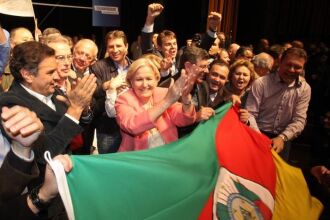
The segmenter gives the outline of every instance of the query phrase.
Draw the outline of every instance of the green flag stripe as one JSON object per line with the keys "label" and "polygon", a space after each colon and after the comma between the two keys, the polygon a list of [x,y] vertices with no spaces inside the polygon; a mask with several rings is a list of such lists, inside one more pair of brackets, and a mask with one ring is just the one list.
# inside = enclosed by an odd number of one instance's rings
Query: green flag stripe
{"label": "green flag stripe", "polygon": [[72,198],[76,219],[183,219],[196,219],[215,185],[217,179],[219,167],[214,145],[215,132],[219,122],[231,106],[230,102],[218,110],[216,115],[206,122],[200,124],[191,135],[169,144],[158,148],[142,151],[91,156],[72,156],[74,168],[68,175],[68,182]]}

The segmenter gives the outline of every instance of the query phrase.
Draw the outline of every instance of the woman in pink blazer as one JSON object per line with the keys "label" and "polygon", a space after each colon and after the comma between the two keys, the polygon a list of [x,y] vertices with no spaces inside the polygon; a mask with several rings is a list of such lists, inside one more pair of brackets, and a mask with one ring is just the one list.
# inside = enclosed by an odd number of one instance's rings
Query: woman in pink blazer
{"label": "woman in pink blazer", "polygon": [[[131,64],[127,74],[127,81],[131,88],[117,98],[115,105],[117,115],[116,118],[121,130],[122,140],[119,151],[130,151],[148,149],[172,142],[178,139],[177,126],[186,126],[195,123],[196,112],[191,102],[191,96],[188,90],[191,89],[188,85],[188,77],[184,71],[181,76],[169,89],[157,87],[160,76],[158,69],[153,65],[149,59],[145,58],[140,58]],[[182,103],[176,101],[181,97]]]}

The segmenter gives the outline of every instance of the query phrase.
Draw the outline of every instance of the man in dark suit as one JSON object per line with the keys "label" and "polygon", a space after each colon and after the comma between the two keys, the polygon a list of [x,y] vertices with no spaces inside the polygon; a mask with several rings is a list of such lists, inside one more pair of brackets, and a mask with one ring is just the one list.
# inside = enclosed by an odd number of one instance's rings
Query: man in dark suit
{"label": "man in dark suit", "polygon": [[[0,107],[5,106],[21,105],[35,112],[42,122],[45,128],[44,132],[34,144],[36,159],[41,173],[40,177],[44,176],[45,168],[45,162],[42,156],[46,150],[49,150],[52,156],[65,153],[70,153],[68,146],[73,137],[81,132],[82,128],[79,124],[79,120],[83,114],[84,110],[88,108],[93,93],[96,87],[95,79],[94,75],[89,75],[82,78],[74,89],[67,93],[65,98],[63,93],[55,88],[55,82],[59,77],[57,71],[57,62],[55,56],[54,50],[43,44],[36,42],[27,42],[16,46],[13,50],[12,57],[10,63],[11,72],[14,77],[14,81],[9,91],[0,95]],[[39,180],[30,184],[33,186],[39,185],[42,181],[41,177]],[[50,212],[51,215],[56,216],[59,211],[55,209],[54,213]],[[1,125],[2,133],[5,132]]]}
{"label": "man in dark suit", "polygon": [[[109,57],[97,61],[90,68],[91,73],[95,74],[97,81],[97,88],[94,94],[93,112],[94,114],[93,124],[96,128],[97,143],[98,151],[100,154],[117,152],[119,148],[121,141],[120,129],[114,117],[108,117],[105,108],[105,99],[113,94],[115,97],[120,94],[118,90],[121,88],[123,89],[127,87],[126,80],[126,75],[132,61],[127,57],[128,51],[128,43],[127,38],[124,32],[120,30],[114,30],[107,33],[105,41]],[[120,82],[118,84],[114,81]]]}
{"label": "man in dark suit", "polygon": [[[0,146],[3,147],[7,147],[10,149],[6,156],[3,164],[0,168],[0,218],[9,220],[12,219],[22,219],[26,220],[35,219],[42,219],[42,215],[38,215],[43,212],[42,205],[47,206],[58,193],[55,177],[51,169],[47,168],[46,175],[46,181],[40,188],[40,190],[34,191],[35,195],[27,194],[22,194],[23,190],[31,181],[39,176],[39,170],[34,160],[34,156],[31,145],[39,136],[43,129],[43,125],[35,113],[21,106],[15,106],[11,108],[3,107],[1,116],[1,120],[5,128],[7,135],[12,138],[12,143],[5,142],[1,141],[4,137],[0,134],[0,143],[11,145],[12,146]],[[68,157],[64,155],[59,155],[57,158],[64,166],[67,171],[72,167],[72,165]],[[13,211],[19,207],[19,212]]]}
{"label": "man in dark suit", "polygon": [[[178,52],[177,38],[175,33],[169,30],[164,30],[158,34],[157,41],[157,45],[154,45],[152,40],[154,35],[154,22],[156,18],[161,14],[164,8],[161,4],[157,3],[153,3],[148,5],[148,9],[145,24],[141,32],[141,48],[143,54],[149,53],[153,53],[158,56],[162,58],[160,65],[161,67],[160,72],[161,76],[160,83],[168,78],[174,78],[176,79],[180,77],[179,67],[181,52],[179,55]],[[221,19],[222,18],[221,14],[215,12],[211,12],[208,16],[208,29],[206,33],[201,35],[201,40],[199,46],[200,47],[208,51],[217,37],[217,30],[220,25]]]}

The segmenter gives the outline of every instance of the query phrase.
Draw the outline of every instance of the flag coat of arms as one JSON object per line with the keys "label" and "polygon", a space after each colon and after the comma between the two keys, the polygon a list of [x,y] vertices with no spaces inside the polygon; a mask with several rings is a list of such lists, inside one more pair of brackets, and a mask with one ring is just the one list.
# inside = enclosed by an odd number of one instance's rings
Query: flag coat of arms
{"label": "flag coat of arms", "polygon": [[[280,211],[277,211],[277,194],[282,197],[287,195],[276,191],[282,183],[278,179],[277,172],[281,172],[274,161],[270,148],[270,139],[252,130],[240,122],[236,111],[229,103],[218,109],[215,116],[209,120],[200,124],[191,134],[175,142],[160,147],[142,151],[118,153],[102,155],[72,156],[73,170],[65,176],[62,168],[54,161],[49,162],[55,171],[58,182],[59,189],[70,219],[85,220],[90,219],[103,220],[107,219],[122,220],[135,220],[146,219],[151,220],[214,219],[307,219],[317,219],[322,209],[320,202],[310,196],[308,190],[304,190],[302,197],[309,199],[310,203],[305,203],[303,207],[296,206],[301,212],[292,211],[290,218],[286,218],[287,209],[292,207],[284,205],[286,201],[280,201],[279,205]],[[300,182],[295,182],[296,187],[293,191],[300,187]],[[303,177],[294,180],[304,182]],[[295,202],[294,197],[290,204]],[[307,188],[306,184],[301,186]]]}

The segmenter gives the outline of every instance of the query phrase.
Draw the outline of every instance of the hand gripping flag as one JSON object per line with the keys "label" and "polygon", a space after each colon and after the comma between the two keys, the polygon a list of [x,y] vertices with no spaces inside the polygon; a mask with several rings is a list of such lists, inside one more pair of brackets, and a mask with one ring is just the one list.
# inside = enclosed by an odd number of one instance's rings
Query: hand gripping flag
{"label": "hand gripping flag", "polygon": [[[280,213],[276,212],[277,183],[281,186],[282,182],[277,182],[276,167],[270,149],[270,139],[250,129],[239,121],[236,110],[228,104],[216,110],[216,115],[209,120],[200,124],[192,134],[172,143],[153,149],[141,151],[101,155],[79,156],[71,156],[74,167],[67,177],[67,182],[58,182],[59,190],[70,218],[80,220],[90,219],[101,220],[113,219],[118,220],[130,220],[151,219],[163,220],[201,219],[205,220],[218,219],[270,219],[276,215],[276,219],[285,219],[286,209],[285,201],[281,201],[282,208]],[[322,208],[318,201],[314,200],[310,203],[306,203],[299,215],[288,219],[307,219],[302,217],[312,211],[318,215]],[[303,196],[311,198],[307,190]],[[300,182],[295,182],[296,188],[300,187]]]}

